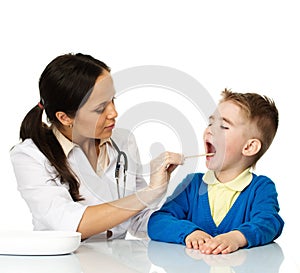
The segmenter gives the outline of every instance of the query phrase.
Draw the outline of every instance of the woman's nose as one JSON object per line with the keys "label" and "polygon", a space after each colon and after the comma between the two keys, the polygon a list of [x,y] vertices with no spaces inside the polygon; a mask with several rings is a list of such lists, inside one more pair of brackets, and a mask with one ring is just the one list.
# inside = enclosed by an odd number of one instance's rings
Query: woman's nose
{"label": "woman's nose", "polygon": [[113,119],[117,117],[118,115],[118,113],[117,112],[114,104],[112,100],[107,106],[107,118],[109,119]]}

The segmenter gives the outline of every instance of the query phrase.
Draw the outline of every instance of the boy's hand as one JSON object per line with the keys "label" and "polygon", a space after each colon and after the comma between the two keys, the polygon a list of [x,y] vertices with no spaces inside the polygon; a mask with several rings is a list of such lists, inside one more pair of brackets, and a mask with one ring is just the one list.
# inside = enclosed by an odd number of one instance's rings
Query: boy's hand
{"label": "boy's hand", "polygon": [[239,231],[235,230],[230,232],[222,234],[208,240],[203,244],[199,245],[199,250],[204,254],[227,254],[235,251],[247,245],[247,241],[243,234]]}
{"label": "boy's hand", "polygon": [[192,249],[200,249],[201,244],[202,245],[212,238],[211,236],[203,231],[199,230],[195,230],[195,231],[191,233],[187,236],[185,240],[186,246],[187,248]]}

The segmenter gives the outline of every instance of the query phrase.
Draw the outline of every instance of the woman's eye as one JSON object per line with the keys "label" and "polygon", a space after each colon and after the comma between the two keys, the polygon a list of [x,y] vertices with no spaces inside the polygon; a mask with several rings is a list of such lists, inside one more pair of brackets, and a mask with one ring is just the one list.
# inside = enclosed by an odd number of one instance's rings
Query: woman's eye
{"label": "woman's eye", "polygon": [[97,114],[102,114],[105,110],[105,109],[110,102],[112,102],[114,105],[114,100],[117,98],[113,97],[112,100],[102,104],[100,108],[99,106],[99,108],[94,110]]}
{"label": "woman's eye", "polygon": [[105,108],[100,108],[102,109],[96,109],[95,112],[99,114],[102,114]]}

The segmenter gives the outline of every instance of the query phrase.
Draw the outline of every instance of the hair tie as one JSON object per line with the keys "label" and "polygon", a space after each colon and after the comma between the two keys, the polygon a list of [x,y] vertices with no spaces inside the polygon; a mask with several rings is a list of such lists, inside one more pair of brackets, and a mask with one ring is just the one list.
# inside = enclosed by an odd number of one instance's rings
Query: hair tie
{"label": "hair tie", "polygon": [[43,98],[40,98],[40,101],[38,103],[38,107],[42,110],[44,110],[44,106],[45,104]]}
{"label": "hair tie", "polygon": [[44,107],[41,102],[38,102],[38,107],[42,110],[44,110]]}

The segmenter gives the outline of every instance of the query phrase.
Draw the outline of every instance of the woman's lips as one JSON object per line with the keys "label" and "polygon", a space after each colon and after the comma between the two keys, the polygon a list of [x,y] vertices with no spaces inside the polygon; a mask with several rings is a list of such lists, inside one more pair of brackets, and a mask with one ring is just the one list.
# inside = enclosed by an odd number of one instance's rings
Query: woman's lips
{"label": "woman's lips", "polygon": [[111,124],[111,125],[105,127],[105,129],[112,130],[114,128],[115,124]]}

